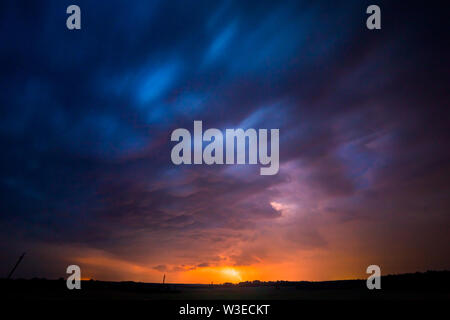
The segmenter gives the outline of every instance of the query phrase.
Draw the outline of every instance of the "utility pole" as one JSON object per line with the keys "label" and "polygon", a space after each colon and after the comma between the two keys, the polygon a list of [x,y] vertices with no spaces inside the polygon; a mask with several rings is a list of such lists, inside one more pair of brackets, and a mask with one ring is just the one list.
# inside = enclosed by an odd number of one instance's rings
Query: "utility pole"
{"label": "utility pole", "polygon": [[163,280],[162,284],[165,284],[165,275],[164,273]]}
{"label": "utility pole", "polygon": [[9,274],[7,278],[8,279],[10,279],[12,276],[14,272],[22,260],[25,254],[25,251],[19,258],[15,265]]}

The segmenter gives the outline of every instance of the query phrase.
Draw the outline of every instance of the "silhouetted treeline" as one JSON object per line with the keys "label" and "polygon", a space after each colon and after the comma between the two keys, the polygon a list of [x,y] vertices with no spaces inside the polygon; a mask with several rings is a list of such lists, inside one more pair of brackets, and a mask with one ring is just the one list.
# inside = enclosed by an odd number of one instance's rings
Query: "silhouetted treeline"
{"label": "silhouetted treeline", "polygon": [[[433,290],[440,289],[449,291],[450,285],[450,271],[429,271],[422,273],[418,272],[416,273],[381,276],[381,283],[382,289],[387,290]],[[253,281],[240,282],[235,286],[246,287],[259,287],[264,286],[287,287],[294,287],[300,289],[347,289],[366,288],[366,279],[360,279],[358,280],[347,280],[325,281],[309,282],[311,281],[300,281],[296,282],[290,281],[268,281],[266,282],[257,280]]]}

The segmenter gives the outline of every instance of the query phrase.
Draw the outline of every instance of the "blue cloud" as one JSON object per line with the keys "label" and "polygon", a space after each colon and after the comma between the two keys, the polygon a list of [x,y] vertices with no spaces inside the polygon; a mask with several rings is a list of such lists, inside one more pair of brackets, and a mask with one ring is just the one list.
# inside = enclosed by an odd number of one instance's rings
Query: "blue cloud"
{"label": "blue cloud", "polygon": [[178,64],[174,62],[165,64],[161,66],[156,66],[148,71],[144,71],[139,78],[139,81],[137,91],[137,98],[140,104],[146,104],[154,101],[159,98],[169,90],[175,81],[178,74],[179,70]]}

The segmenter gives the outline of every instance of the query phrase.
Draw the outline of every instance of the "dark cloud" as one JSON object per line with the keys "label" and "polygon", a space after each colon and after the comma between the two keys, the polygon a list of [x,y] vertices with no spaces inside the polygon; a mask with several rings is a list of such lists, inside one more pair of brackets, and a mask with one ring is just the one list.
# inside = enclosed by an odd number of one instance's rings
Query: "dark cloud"
{"label": "dark cloud", "polygon": [[163,272],[164,272],[168,270],[166,265],[157,265],[159,266],[155,266],[152,268],[158,271]]}
{"label": "dark cloud", "polygon": [[197,266],[197,267],[201,268],[210,266],[210,264],[208,263],[202,263]]}

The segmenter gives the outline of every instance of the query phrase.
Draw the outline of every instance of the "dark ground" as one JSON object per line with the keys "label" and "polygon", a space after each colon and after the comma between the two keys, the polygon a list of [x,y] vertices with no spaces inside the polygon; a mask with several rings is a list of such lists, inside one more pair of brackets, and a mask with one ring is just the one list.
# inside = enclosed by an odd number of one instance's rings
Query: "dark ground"
{"label": "dark ground", "polygon": [[67,290],[65,279],[55,280],[35,279],[27,280],[19,279],[13,280],[1,279],[0,283],[3,300],[84,300],[88,301],[105,300],[138,300],[142,301],[153,300],[341,300],[363,300],[367,301],[380,300],[450,300],[450,271],[431,271],[422,273],[383,276],[381,280],[381,290],[368,290],[366,286],[366,280],[349,280],[318,282],[247,282],[234,285],[228,284],[220,285],[161,284],[129,282],[81,281],[81,290]]}

